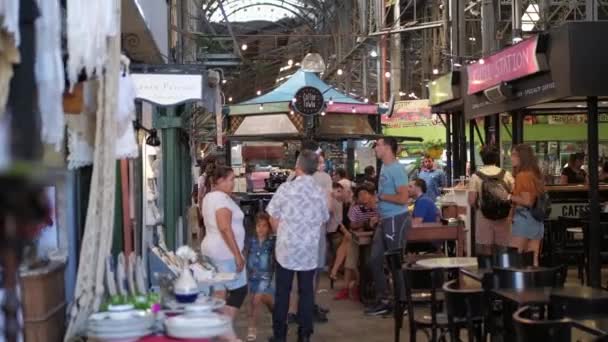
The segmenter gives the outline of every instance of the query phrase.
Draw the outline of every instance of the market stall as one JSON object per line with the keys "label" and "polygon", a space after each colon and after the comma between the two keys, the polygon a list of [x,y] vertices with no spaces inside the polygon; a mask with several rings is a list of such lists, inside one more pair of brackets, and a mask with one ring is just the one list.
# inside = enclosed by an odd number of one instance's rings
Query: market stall
{"label": "market stall", "polygon": [[229,160],[239,176],[248,173],[249,183],[242,176],[236,190],[252,201],[257,202],[269,199],[273,190],[285,180],[289,171],[295,163],[296,156],[303,141],[315,141],[320,143],[326,154],[326,158],[336,165],[344,167],[351,175],[360,174],[367,165],[377,166],[375,158],[356,152],[358,144],[377,138],[380,128],[380,117],[377,105],[358,100],[342,93],[321,80],[315,72],[300,70],[293,74],[287,81],[268,93],[238,104],[229,106],[227,131]]}
{"label": "market stall", "polygon": [[[600,229],[600,206],[602,201],[608,200],[602,193],[598,181],[599,141],[598,137],[599,115],[607,103],[608,87],[604,81],[608,76],[608,50],[603,43],[603,38],[608,32],[608,24],[600,22],[581,22],[566,24],[546,34],[537,35],[485,58],[479,62],[468,66],[467,95],[465,99],[465,113],[468,120],[500,113],[509,113],[513,118],[512,132],[513,144],[523,143],[524,117],[528,115],[569,115],[587,113],[587,138],[589,182],[588,191],[583,191],[589,204],[589,263],[590,267],[589,280],[590,286],[600,286],[600,248],[603,234]],[[547,187],[558,204],[563,196],[557,196],[563,189]]]}

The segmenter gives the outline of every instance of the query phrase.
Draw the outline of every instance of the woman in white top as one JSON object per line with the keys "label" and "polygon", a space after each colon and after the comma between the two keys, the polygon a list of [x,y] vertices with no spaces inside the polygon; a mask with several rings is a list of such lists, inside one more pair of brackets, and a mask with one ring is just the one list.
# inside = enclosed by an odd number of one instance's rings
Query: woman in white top
{"label": "woman in white top", "polygon": [[247,283],[245,265],[245,260],[243,256],[245,233],[243,222],[244,214],[230,196],[234,187],[234,174],[231,168],[219,165],[214,167],[207,167],[207,189],[211,190],[204,198],[202,206],[203,216],[206,229],[206,234],[201,244],[201,253],[208,257],[217,268],[219,272],[237,273],[237,279],[225,284],[225,291],[216,291],[215,295],[226,300],[227,308],[225,313],[234,318],[244,301],[247,294]]}

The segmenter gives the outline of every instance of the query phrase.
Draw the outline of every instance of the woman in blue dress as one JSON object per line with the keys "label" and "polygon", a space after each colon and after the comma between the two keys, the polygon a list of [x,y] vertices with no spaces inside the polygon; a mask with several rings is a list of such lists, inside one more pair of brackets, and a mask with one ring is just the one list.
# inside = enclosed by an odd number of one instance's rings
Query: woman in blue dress
{"label": "woman in blue dress", "polygon": [[272,285],[274,266],[274,258],[273,254],[275,246],[275,239],[271,234],[270,216],[263,211],[256,216],[256,235],[247,241],[246,251],[249,291],[251,298],[249,314],[249,325],[247,338],[248,342],[257,340],[257,331],[256,324],[260,308],[266,306],[271,313],[273,308],[273,299],[274,289]]}

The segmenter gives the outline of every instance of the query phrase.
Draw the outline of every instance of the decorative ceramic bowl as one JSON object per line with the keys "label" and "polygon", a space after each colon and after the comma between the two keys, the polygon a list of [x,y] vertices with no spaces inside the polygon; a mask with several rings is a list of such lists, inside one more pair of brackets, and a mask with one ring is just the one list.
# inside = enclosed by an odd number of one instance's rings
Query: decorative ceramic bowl
{"label": "decorative ceramic bowl", "polygon": [[182,303],[193,303],[197,300],[198,296],[198,293],[188,294],[181,294],[175,293],[175,297],[177,302]]}

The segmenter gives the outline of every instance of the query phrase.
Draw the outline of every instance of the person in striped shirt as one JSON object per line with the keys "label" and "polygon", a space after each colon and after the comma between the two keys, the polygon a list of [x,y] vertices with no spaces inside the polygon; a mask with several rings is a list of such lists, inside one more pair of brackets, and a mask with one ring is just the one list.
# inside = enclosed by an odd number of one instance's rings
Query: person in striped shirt
{"label": "person in striped shirt", "polygon": [[350,298],[356,301],[359,301],[359,291],[357,286],[359,254],[359,246],[353,241],[351,232],[369,229],[374,229],[378,222],[377,200],[375,186],[373,183],[365,182],[354,190],[354,196],[355,202],[350,208],[348,214],[349,222],[349,232],[344,237],[349,240],[349,246],[344,264],[345,270],[345,287],[336,294],[335,299],[342,300]]}

